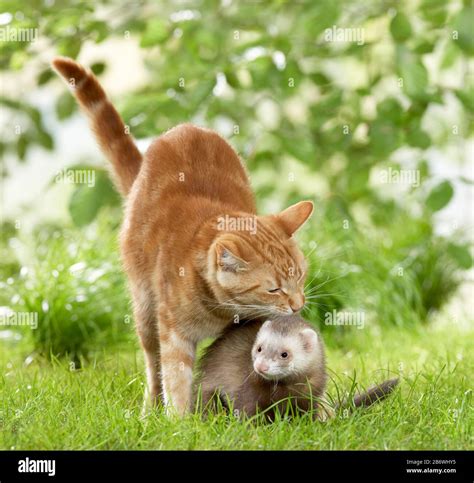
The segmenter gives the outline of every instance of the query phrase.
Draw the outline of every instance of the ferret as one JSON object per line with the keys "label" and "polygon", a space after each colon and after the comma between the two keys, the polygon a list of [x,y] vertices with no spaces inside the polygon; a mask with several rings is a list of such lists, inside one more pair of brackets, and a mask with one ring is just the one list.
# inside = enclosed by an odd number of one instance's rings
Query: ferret
{"label": "ferret", "polygon": [[277,410],[284,414],[289,404],[294,408],[301,411],[316,409],[316,398],[321,398],[324,394],[327,381],[324,347],[321,337],[317,331],[300,317],[293,315],[263,322],[257,321],[245,323],[232,327],[207,348],[200,361],[198,381],[200,388],[201,405],[205,408],[219,399],[224,407],[228,407],[230,400],[235,414],[255,415],[257,411],[267,411],[267,416],[272,420]]}
{"label": "ferret", "polygon": [[[200,361],[196,390],[196,403],[206,410],[216,410],[218,400],[224,408],[232,407],[236,415],[254,416],[258,412],[264,412],[268,420],[274,420],[276,413],[285,414],[289,409],[290,413],[311,411],[319,420],[325,420],[332,415],[337,408],[331,408],[325,398],[327,379],[324,344],[321,336],[317,330],[298,315],[290,315],[263,322],[259,321],[248,322],[231,327],[206,349]],[[352,404],[356,407],[368,406],[388,395],[398,383],[398,379],[392,379],[371,388],[366,392],[355,397]]]}

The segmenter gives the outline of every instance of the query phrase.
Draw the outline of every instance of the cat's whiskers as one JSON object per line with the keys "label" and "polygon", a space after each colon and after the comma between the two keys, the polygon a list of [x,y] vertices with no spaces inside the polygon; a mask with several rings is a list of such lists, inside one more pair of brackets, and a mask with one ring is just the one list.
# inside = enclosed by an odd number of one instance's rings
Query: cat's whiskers
{"label": "cat's whiskers", "polygon": [[276,313],[283,315],[287,315],[287,313],[278,309],[278,308],[274,306],[266,307],[258,305],[252,305],[249,304],[240,306],[242,309],[250,311],[250,316],[254,316],[252,320],[258,318],[263,317],[267,317],[271,318]]}
{"label": "cat's whiskers", "polygon": [[313,281],[318,277],[322,269],[322,267],[320,267],[317,273],[313,276],[311,280],[305,284],[305,290],[306,288],[306,287],[310,286]]}
{"label": "cat's whiskers", "polygon": [[209,312],[210,313],[220,308],[224,305],[238,298],[238,296],[234,297],[232,297],[228,299],[223,302],[220,302],[214,299],[210,299],[205,297],[201,300],[203,300],[213,307]]}
{"label": "cat's whiskers", "polygon": [[312,296],[325,285],[330,282],[337,280],[346,276],[348,275],[346,274],[340,276],[332,278],[333,279],[328,279],[314,287],[313,287],[309,290],[305,291],[305,297],[308,298]]}
{"label": "cat's whiskers", "polygon": [[311,254],[315,251],[318,246],[316,243],[315,245],[309,252],[305,254],[305,258],[307,258],[308,259]]}
{"label": "cat's whiskers", "polygon": [[251,315],[255,315],[258,317],[267,314],[266,308],[259,305],[241,304],[230,303],[224,302],[226,303],[221,303],[221,306],[235,309],[235,314],[238,315],[244,314],[247,317],[245,313],[247,310],[251,311]]}
{"label": "cat's whiskers", "polygon": [[335,306],[328,304],[326,304],[318,302],[308,302],[307,306],[310,307],[308,306],[323,307],[327,307],[332,308]]}
{"label": "cat's whiskers", "polygon": [[312,295],[306,297],[306,300],[310,300],[318,298],[326,297],[336,295],[344,295],[344,293],[342,292],[332,292],[328,293],[319,293]]}

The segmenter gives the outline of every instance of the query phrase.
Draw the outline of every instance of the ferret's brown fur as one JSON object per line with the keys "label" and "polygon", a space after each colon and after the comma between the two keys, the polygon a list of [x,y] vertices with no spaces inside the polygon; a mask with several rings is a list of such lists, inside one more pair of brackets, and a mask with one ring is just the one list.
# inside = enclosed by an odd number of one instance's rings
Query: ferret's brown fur
{"label": "ferret's brown fur", "polygon": [[[197,394],[200,403],[204,409],[215,410],[218,397],[225,408],[230,401],[235,414],[255,415],[257,411],[264,412],[270,420],[274,419],[275,413],[285,414],[290,404],[293,411],[304,411],[315,410],[315,414],[319,413],[321,419],[325,419],[326,414],[321,414],[320,402],[324,397],[327,379],[323,341],[318,333],[315,362],[304,373],[294,374],[281,380],[267,380],[255,372],[253,364],[252,349],[256,342],[257,335],[265,322],[255,321],[232,327],[208,347],[200,361]],[[314,327],[304,321],[301,317],[295,315],[272,320],[272,331],[277,335],[298,337],[298,333],[305,329],[310,329],[317,333]]]}
{"label": "ferret's brown fur", "polygon": [[[324,344],[318,331],[298,315],[293,315],[278,318],[269,322],[256,321],[244,323],[230,328],[208,347],[201,358],[195,398],[201,409],[215,411],[219,400],[225,409],[230,404],[237,415],[253,416],[258,412],[264,412],[270,420],[274,419],[276,411],[284,415],[291,404],[291,411],[302,412],[310,411],[321,420],[325,420],[342,407],[354,408],[370,406],[388,396],[398,384],[398,378],[387,380],[371,387],[364,392],[356,394],[352,400],[352,406],[348,400],[331,408],[325,397],[327,378]],[[263,339],[280,341],[282,351],[289,336],[295,342],[292,346],[293,353],[299,351],[299,362],[295,359],[295,367],[293,373],[268,380],[256,372],[254,363],[256,359],[258,347]],[[317,337],[305,338],[301,335],[311,335],[312,330]],[[262,339],[262,330],[266,331]]]}

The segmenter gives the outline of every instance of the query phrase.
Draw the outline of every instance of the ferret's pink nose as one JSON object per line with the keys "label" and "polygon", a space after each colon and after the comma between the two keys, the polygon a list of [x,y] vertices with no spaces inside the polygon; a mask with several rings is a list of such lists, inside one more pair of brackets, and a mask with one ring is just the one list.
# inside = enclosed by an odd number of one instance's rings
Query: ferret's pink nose
{"label": "ferret's pink nose", "polygon": [[258,372],[265,373],[268,371],[269,367],[269,365],[264,362],[257,362],[255,366]]}

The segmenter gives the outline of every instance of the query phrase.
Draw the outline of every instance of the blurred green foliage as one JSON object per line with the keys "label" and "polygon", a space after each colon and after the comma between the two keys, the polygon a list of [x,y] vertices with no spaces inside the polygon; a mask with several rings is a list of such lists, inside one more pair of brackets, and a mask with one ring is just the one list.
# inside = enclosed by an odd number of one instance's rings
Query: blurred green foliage
{"label": "blurred green foliage", "polygon": [[[74,0],[50,2],[33,1],[20,7],[16,1],[2,0],[0,10],[14,14],[9,27],[38,28],[39,34],[58,54],[77,58],[85,42],[100,43],[110,38],[139,39],[150,78],[147,85],[118,103],[122,114],[136,138],[154,136],[180,122],[196,119],[210,127],[217,127],[224,120],[239,129],[231,138],[252,168],[268,163],[277,169],[287,155],[325,174],[332,192],[343,193],[348,201],[373,195],[367,185],[370,169],[376,164],[388,160],[393,152],[402,146],[417,147],[420,152],[441,142],[423,129],[422,120],[431,104],[442,104],[450,93],[455,95],[463,106],[464,114],[458,123],[461,138],[472,134],[472,80],[466,76],[464,88],[454,88],[440,81],[442,73],[460,64],[467,68],[467,60],[474,52],[473,9],[469,1],[422,0],[418,2],[389,0],[369,1],[235,2],[159,2],[137,1],[125,4],[117,1],[83,2]],[[1,148],[15,150],[23,160],[28,148],[37,143],[50,150],[54,138],[42,125],[40,112],[26,103],[2,98],[2,105],[28,118],[28,127],[21,136],[5,140]],[[1,69],[20,72],[37,59],[42,43],[7,42],[2,45]],[[326,41],[326,29],[338,28],[363,29],[363,43]],[[256,117],[256,109],[266,100],[275,103],[277,120],[270,127]],[[57,100],[56,111],[60,120],[69,117],[76,109],[71,95],[65,90]],[[36,85],[43,86],[55,78],[45,62],[38,70]],[[288,114],[288,103],[295,99],[304,99],[304,113],[298,118]],[[330,165],[335,155],[346,161],[345,168],[334,173]],[[91,66],[99,76],[112,59],[106,59]],[[215,95],[217,78],[227,88],[226,95]],[[377,104],[371,113],[364,106],[372,95]],[[437,58],[429,72],[427,59],[431,56]],[[390,86],[385,92],[379,88],[388,82]]]}
{"label": "blurred green foliage", "polygon": [[[58,54],[77,57],[85,42],[100,43],[109,38],[138,39],[149,74],[149,84],[118,102],[121,112],[136,138],[154,136],[180,122],[198,119],[207,126],[218,128],[224,122],[229,129],[229,135],[252,169],[270,165],[276,174],[288,156],[325,175],[330,193],[342,194],[346,203],[361,199],[372,200],[378,196],[368,184],[371,169],[389,160],[393,152],[404,145],[416,148],[415,161],[422,163],[424,149],[454,141],[448,125],[437,140],[423,128],[423,119],[430,105],[443,103],[449,94],[456,96],[463,107],[457,136],[464,138],[472,134],[473,81],[466,76],[464,88],[450,87],[439,80],[443,72],[459,65],[466,71],[468,59],[474,52],[474,40],[470,20],[474,20],[471,2],[427,0],[418,2],[389,0],[348,2],[327,0],[299,2],[276,1],[259,4],[252,2],[155,2],[137,1],[127,6],[120,2],[104,1],[94,4],[79,1],[31,2],[22,6],[19,16],[17,2],[3,0],[0,11],[12,13],[11,28],[37,28],[40,36]],[[28,149],[36,143],[51,150],[55,140],[43,124],[40,111],[23,100],[0,98],[0,102],[25,126],[20,133],[2,141],[0,150],[14,150],[20,160],[26,159]],[[20,72],[37,59],[40,42],[7,42],[2,44],[1,69]],[[362,42],[332,42],[327,40],[327,29],[337,28],[362,29]],[[428,197],[426,206],[434,212],[449,202],[450,181],[444,181]],[[71,94],[65,90],[56,101],[56,115],[65,120],[75,112],[76,106]],[[79,187],[70,206],[80,199],[100,207],[101,199]],[[44,86],[54,78],[48,64],[38,66],[37,85]],[[303,111],[299,117],[288,114],[293,100],[303,102]],[[98,76],[105,71],[109,58],[90,66]],[[258,108],[268,101],[274,110],[257,116]],[[431,71],[426,66],[428,56],[437,58]],[[268,179],[269,189],[261,185],[262,194],[272,190],[273,179]],[[262,122],[261,116],[275,116],[274,122]],[[372,97],[377,101],[373,109],[365,108]],[[218,79],[226,94],[216,94]],[[349,77],[351,72],[359,73],[356,83]],[[419,201],[424,204],[425,191],[421,190]],[[73,220],[84,220],[72,210]],[[335,158],[342,167],[334,170]]]}
{"label": "blurred green foliage", "polygon": [[[121,107],[126,119],[141,118],[134,130],[138,136],[148,136],[198,114],[212,127],[224,117],[240,130],[232,139],[253,169],[265,162],[278,169],[286,154],[324,173],[331,191],[344,194],[348,201],[372,195],[367,182],[372,165],[385,161],[397,148],[407,145],[426,150],[433,141],[420,125],[430,103],[440,103],[448,89],[430,80],[422,57],[438,49],[449,51],[455,45],[451,62],[469,55],[469,43],[451,40],[445,29],[470,14],[468,6],[448,21],[447,4],[438,17],[432,16],[433,2],[423,2],[415,12],[406,3],[402,7],[408,14],[398,12],[390,21],[389,10],[399,8],[400,2],[344,2],[322,1],[297,3],[273,2],[261,7],[251,3],[220,9],[200,9],[201,18],[179,23],[179,35],[175,35],[177,25],[166,20],[166,15],[147,24],[141,45],[148,49],[159,46],[159,55],[149,54],[148,63],[153,82],[137,96],[133,95]],[[339,44],[324,41],[324,31],[334,24],[357,28],[374,28],[380,22],[379,35],[360,46],[353,43]],[[374,116],[363,112],[363,101],[386,80],[396,83],[399,77],[402,81],[400,92],[379,98]],[[256,109],[265,99],[277,103],[280,122],[269,128],[256,121]],[[364,72],[365,81],[358,85],[330,74],[329,63],[344,65],[350,60],[353,69]],[[303,96],[307,113],[300,119],[293,119],[284,112],[285,105],[289,100]],[[228,97],[211,95],[219,73],[223,73],[232,92]],[[424,30],[410,36],[412,29],[408,17],[413,13],[424,19]],[[330,164],[336,154],[347,162],[344,171],[332,172]],[[359,126],[367,127],[367,136],[361,139],[354,136]],[[285,66],[279,66],[274,58],[283,53]],[[382,59],[381,46],[385,47],[390,60]],[[150,38],[148,34],[150,26],[159,34]],[[306,96],[311,87],[315,92],[314,99]],[[464,135],[468,134],[469,124],[464,120]],[[404,97],[409,103],[403,107],[400,98]],[[178,85],[182,78],[185,86]]]}
{"label": "blurred green foliage", "polygon": [[434,312],[440,309],[455,291],[463,279],[462,269],[472,266],[471,255],[467,249],[434,234],[430,223],[412,219],[405,213],[400,212],[381,230],[350,222],[337,215],[328,219],[327,214],[318,215],[304,231],[301,238],[310,265],[305,316],[309,320],[317,321],[321,330],[330,335],[331,343],[344,344],[352,337],[353,331],[346,326],[336,326],[327,323],[327,314],[335,311],[364,314],[364,328],[370,330],[389,325],[408,327],[426,323]]}
{"label": "blurred green foliage", "polygon": [[[310,316],[321,321],[326,310],[363,307],[380,323],[403,324],[425,321],[430,311],[438,309],[461,281],[460,270],[472,267],[470,248],[462,237],[450,240],[435,235],[432,216],[452,200],[455,188],[451,180],[432,177],[427,151],[458,143],[473,135],[474,85],[468,71],[474,52],[474,8],[468,0],[287,1],[249,2],[185,1],[175,2],[135,0],[131,2],[59,0],[52,2],[33,0],[20,6],[17,1],[0,0],[0,12],[11,12],[10,28],[38,28],[40,42],[2,42],[0,69],[6,72],[36,71],[35,87],[42,89],[56,81],[43,51],[78,58],[85,43],[98,44],[113,38],[138,42],[149,77],[145,86],[114,101],[136,138],[154,137],[180,122],[191,121],[223,132],[247,162],[261,208],[279,207],[307,196],[316,199],[316,216],[302,236],[312,267],[308,281],[319,296],[308,305]],[[0,106],[11,115],[11,125],[21,124],[21,134],[5,133],[0,144],[1,152],[14,152],[21,163],[34,145],[53,150],[55,138],[44,122],[42,112],[25,99],[0,98]],[[98,170],[95,187],[76,186],[68,205],[74,225],[84,227],[95,220],[102,210],[119,219],[109,208],[120,204],[105,171]],[[370,183],[374,170],[401,168],[392,156],[402,147],[410,148],[411,168],[420,172],[420,184],[394,199]],[[448,102],[457,103],[456,133],[448,121],[433,132],[425,127],[433,106],[443,106]],[[67,120],[77,109],[72,95],[64,87],[54,106],[58,119]],[[363,41],[328,41],[328,35],[340,27],[363,36]],[[100,77],[109,63],[121,63],[121,58],[102,58],[89,67]],[[10,277],[19,267],[14,261],[1,268]],[[56,352],[81,352],[61,341]],[[41,300],[24,295],[22,301],[37,306]],[[459,83],[447,81],[446,73],[463,78]],[[41,282],[36,288],[40,298],[45,294]],[[96,258],[105,262],[111,253],[104,253]],[[93,252],[84,252],[82,259],[94,258]],[[65,279],[73,294],[73,278]],[[114,292],[105,290],[101,296],[104,300]],[[51,351],[52,345],[36,342]],[[9,253],[9,245],[0,248]],[[402,267],[402,277],[395,272]]]}
{"label": "blurred green foliage", "polygon": [[130,339],[133,323],[130,304],[126,292],[125,280],[120,265],[116,235],[117,225],[110,222],[110,212],[104,211],[94,225],[80,231],[49,224],[38,225],[29,237],[14,236],[9,240],[15,252],[22,260],[23,269],[0,283],[0,302],[5,303],[16,313],[37,314],[37,328],[17,327],[40,355],[48,357],[68,356],[77,363],[88,357],[91,351]]}

